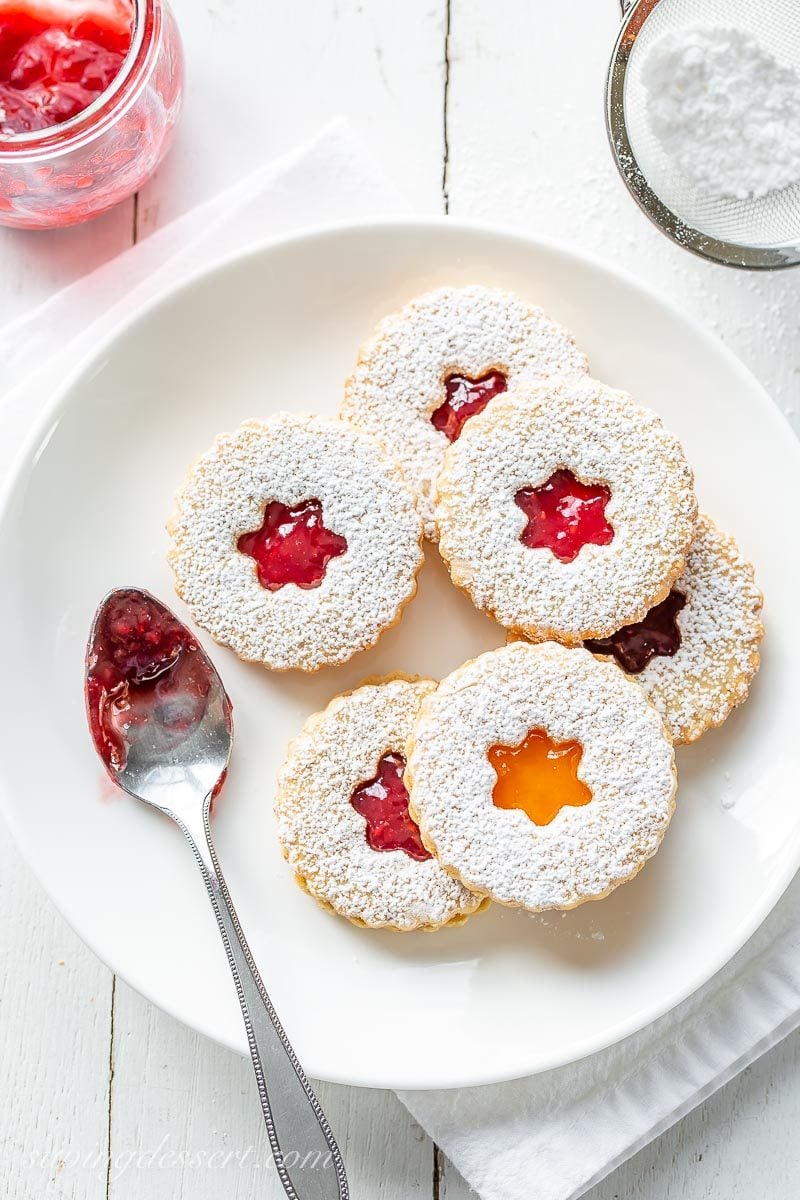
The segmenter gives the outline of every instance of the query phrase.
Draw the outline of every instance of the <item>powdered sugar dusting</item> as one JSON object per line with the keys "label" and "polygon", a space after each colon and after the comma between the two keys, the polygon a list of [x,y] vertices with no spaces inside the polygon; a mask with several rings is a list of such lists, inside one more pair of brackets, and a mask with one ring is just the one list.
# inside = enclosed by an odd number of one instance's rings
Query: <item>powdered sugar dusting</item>
{"label": "powdered sugar dusting", "polygon": [[365,686],[333,700],[325,711],[310,717],[300,735],[291,744],[280,772],[276,808],[280,841],[288,861],[300,881],[319,901],[351,920],[373,927],[391,927],[399,930],[432,929],[465,918],[480,907],[483,901],[446,873],[435,858],[417,862],[401,850],[379,852],[370,848],[365,837],[365,821],[350,802],[355,789],[375,774],[380,758],[389,753],[403,753],[421,701],[437,687],[432,680],[394,680]]}
{"label": "powdered sugar dusting", "polygon": [[[435,847],[443,863],[470,886],[502,902],[531,909],[570,908],[586,900],[600,898],[635,874],[658,849],[673,812],[676,782],[674,754],[661,719],[642,692],[618,670],[581,649],[570,650],[553,643],[534,645],[518,642],[486,654],[458,669],[424,700],[411,742],[406,777],[410,785],[411,807],[425,840]],[[523,811],[498,809],[491,800],[496,776],[486,754],[492,744],[517,745],[533,727],[543,728],[557,741],[579,740],[584,751],[577,775],[592,791],[592,800],[583,807],[564,807],[549,825],[536,826]]]}
{"label": "powdered sugar dusting", "polygon": [[[169,526],[173,541],[169,554],[178,593],[185,599],[196,622],[242,657],[280,670],[291,668],[314,670],[325,664],[342,662],[375,642],[382,631],[397,621],[403,607],[416,592],[416,576],[422,561],[420,518],[399,468],[385,457],[373,439],[343,423],[313,416],[279,413],[264,422],[248,421],[233,433],[220,435],[212,449],[195,463],[176,497],[176,511]],[[238,536],[260,527],[266,505],[275,499],[291,507],[313,497],[321,502],[327,527],[347,539],[347,551],[330,562],[320,587],[304,590],[291,584],[271,593],[258,582],[255,561],[237,550]]]}
{"label": "powdered sugar dusting", "polygon": [[731,28],[698,26],[663,35],[649,50],[642,71],[651,126],[668,154],[693,185],[707,194],[741,200],[758,197],[800,181],[800,77],[795,70],[781,64],[750,32]]}
{"label": "powdered sugar dusting", "polygon": [[[607,636],[625,624],[641,619],[666,593],[683,569],[697,519],[692,474],[678,442],[653,412],[639,407],[625,394],[585,377],[515,389],[467,423],[460,439],[449,447],[439,481],[436,511],[441,550],[456,584],[466,590],[478,607],[492,613],[500,623],[537,641],[549,638],[575,645],[590,637]],[[573,562],[562,562],[548,549],[528,549],[519,539],[527,518],[513,500],[520,487],[542,485],[562,466],[586,482],[606,483],[612,493],[605,512],[614,529],[614,538],[607,546],[585,545]]]}
{"label": "powdered sugar dusting", "polygon": [[416,299],[381,322],[372,341],[362,349],[356,369],[348,381],[340,415],[382,440],[400,463],[417,496],[428,538],[435,538],[432,492],[448,443],[446,435],[431,424],[431,414],[444,402],[444,377],[457,372],[476,379],[491,370],[502,370],[511,386],[521,380],[541,380],[553,375],[583,374],[588,370],[587,358],[577,349],[571,334],[537,309],[507,291],[475,285],[461,288],[441,288]]}
{"label": "powdered sugar dusting", "polygon": [[661,713],[676,743],[694,742],[707,728],[720,726],[733,708],[745,699],[759,663],[759,644],[764,632],[760,617],[763,598],[755,583],[752,565],[743,559],[733,539],[721,532],[708,517],[701,516],[685,572],[674,586],[686,596],[686,605],[677,617],[682,642],[674,657],[655,657],[637,678],[649,699]]}

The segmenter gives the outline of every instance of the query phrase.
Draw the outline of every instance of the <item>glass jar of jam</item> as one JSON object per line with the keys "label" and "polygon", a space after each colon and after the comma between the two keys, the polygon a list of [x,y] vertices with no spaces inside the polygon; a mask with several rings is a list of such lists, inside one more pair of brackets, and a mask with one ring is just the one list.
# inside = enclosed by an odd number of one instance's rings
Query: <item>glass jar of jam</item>
{"label": "glass jar of jam", "polygon": [[182,47],[175,19],[164,0],[0,0],[0,224],[30,229],[60,227],[94,218],[134,193],[156,169],[168,149],[181,104],[184,70]]}

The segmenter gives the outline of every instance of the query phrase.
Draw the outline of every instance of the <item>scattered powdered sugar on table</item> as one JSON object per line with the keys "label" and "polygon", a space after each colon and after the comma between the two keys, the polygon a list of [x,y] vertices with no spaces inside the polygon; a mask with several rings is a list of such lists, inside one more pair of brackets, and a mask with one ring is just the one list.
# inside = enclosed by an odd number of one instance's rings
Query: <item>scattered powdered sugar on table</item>
{"label": "scattered powdered sugar on table", "polygon": [[675,164],[694,185],[707,194],[739,200],[758,198],[800,180],[800,77],[796,71],[780,63],[752,34],[737,29],[699,26],[664,35],[651,48],[641,71],[652,129]]}

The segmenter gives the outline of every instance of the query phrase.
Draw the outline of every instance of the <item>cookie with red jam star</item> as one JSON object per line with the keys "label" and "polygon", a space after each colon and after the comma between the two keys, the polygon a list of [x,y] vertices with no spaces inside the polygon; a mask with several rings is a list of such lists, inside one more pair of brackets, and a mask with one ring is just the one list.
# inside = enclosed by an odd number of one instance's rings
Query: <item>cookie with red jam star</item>
{"label": "cookie with red jam star", "polygon": [[653,412],[635,404],[630,397],[586,376],[519,388],[499,398],[466,425],[460,438],[447,449],[438,482],[435,508],[440,550],[455,584],[507,628],[535,641],[552,639],[574,647],[589,638],[607,637],[625,624],[640,620],[666,596],[684,567],[694,534],[697,510],[692,473],[679,443]]}
{"label": "cookie with red jam star", "polygon": [[395,678],[366,685],[334,699],[325,710],[310,717],[298,737],[290,745],[280,773],[276,806],[279,839],[285,856],[300,885],[324,906],[358,925],[402,931],[427,930],[461,923],[487,903],[449,875],[425,844],[409,812],[405,776],[406,743],[422,700],[437,688],[433,681]]}
{"label": "cookie with red jam star", "polygon": [[568,908],[603,897],[636,874],[658,850],[673,814],[676,780],[673,748],[659,713],[648,702],[643,692],[612,664],[601,662],[582,649],[568,649],[555,643],[517,642],[483,655],[456,670],[423,700],[408,746],[409,808],[425,842],[462,884],[503,904],[537,911]]}
{"label": "cookie with red jam star", "polygon": [[720,726],[735,707],[745,701],[760,661],[760,643],[765,632],[760,617],[764,599],[756,584],[752,565],[743,558],[733,538],[720,531],[710,518],[701,515],[684,573],[676,581],[667,597],[647,613],[641,622],[628,625],[608,637],[584,643],[595,655],[609,657],[640,684],[651,703],[657,708],[676,743],[691,743],[711,728]]}
{"label": "cookie with red jam star", "polygon": [[276,670],[295,668],[310,671],[343,661],[374,644],[382,632],[398,622],[403,608],[416,593],[416,578],[422,562],[422,528],[413,497],[398,466],[386,456],[378,442],[349,425],[315,416],[279,413],[264,421],[248,420],[235,431],[218,437],[213,447],[194,464],[177,494],[175,511],[168,525],[171,538],[169,555],[178,593],[186,602],[197,624],[241,657]]}
{"label": "cookie with red jam star", "polygon": [[462,287],[443,287],[413,299],[398,312],[382,319],[372,339],[360,350],[357,366],[347,382],[340,416],[379,438],[399,462],[416,495],[428,538],[435,540],[437,533],[433,515],[433,489],[448,445],[458,439],[466,423],[519,381],[540,381],[552,375],[586,374],[588,362],[568,331],[548,317],[541,309],[502,289],[473,285]]}

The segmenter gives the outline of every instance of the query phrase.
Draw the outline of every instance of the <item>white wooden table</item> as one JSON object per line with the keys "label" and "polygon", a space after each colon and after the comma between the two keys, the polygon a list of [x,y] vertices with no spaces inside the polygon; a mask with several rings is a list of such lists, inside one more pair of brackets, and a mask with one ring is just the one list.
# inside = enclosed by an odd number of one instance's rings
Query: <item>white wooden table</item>
{"label": "white wooden table", "polygon": [[[337,111],[346,115],[420,210],[482,217],[570,240],[638,273],[718,332],[756,372],[791,419],[800,369],[800,272],[759,278],[707,266],[677,250],[649,227],[622,190],[604,143],[602,80],[618,17],[617,0],[303,0],[173,0],[186,40],[190,75],[186,115],[173,156],[138,198],[92,226],[47,236],[0,231],[0,321],[22,312],[314,130]],[[275,1198],[282,1196],[266,1148],[249,1064],[188,1032],[116,981],[55,913],[0,826],[0,953],[4,969],[0,999],[0,1193],[16,1200],[183,1200]],[[800,1150],[796,1134],[800,1109],[800,1039],[797,1034],[590,1193],[592,1200],[784,1199],[800,1192]],[[468,1189],[392,1095],[322,1085],[321,1096],[346,1152],[354,1197],[373,1200],[464,1199]]]}

